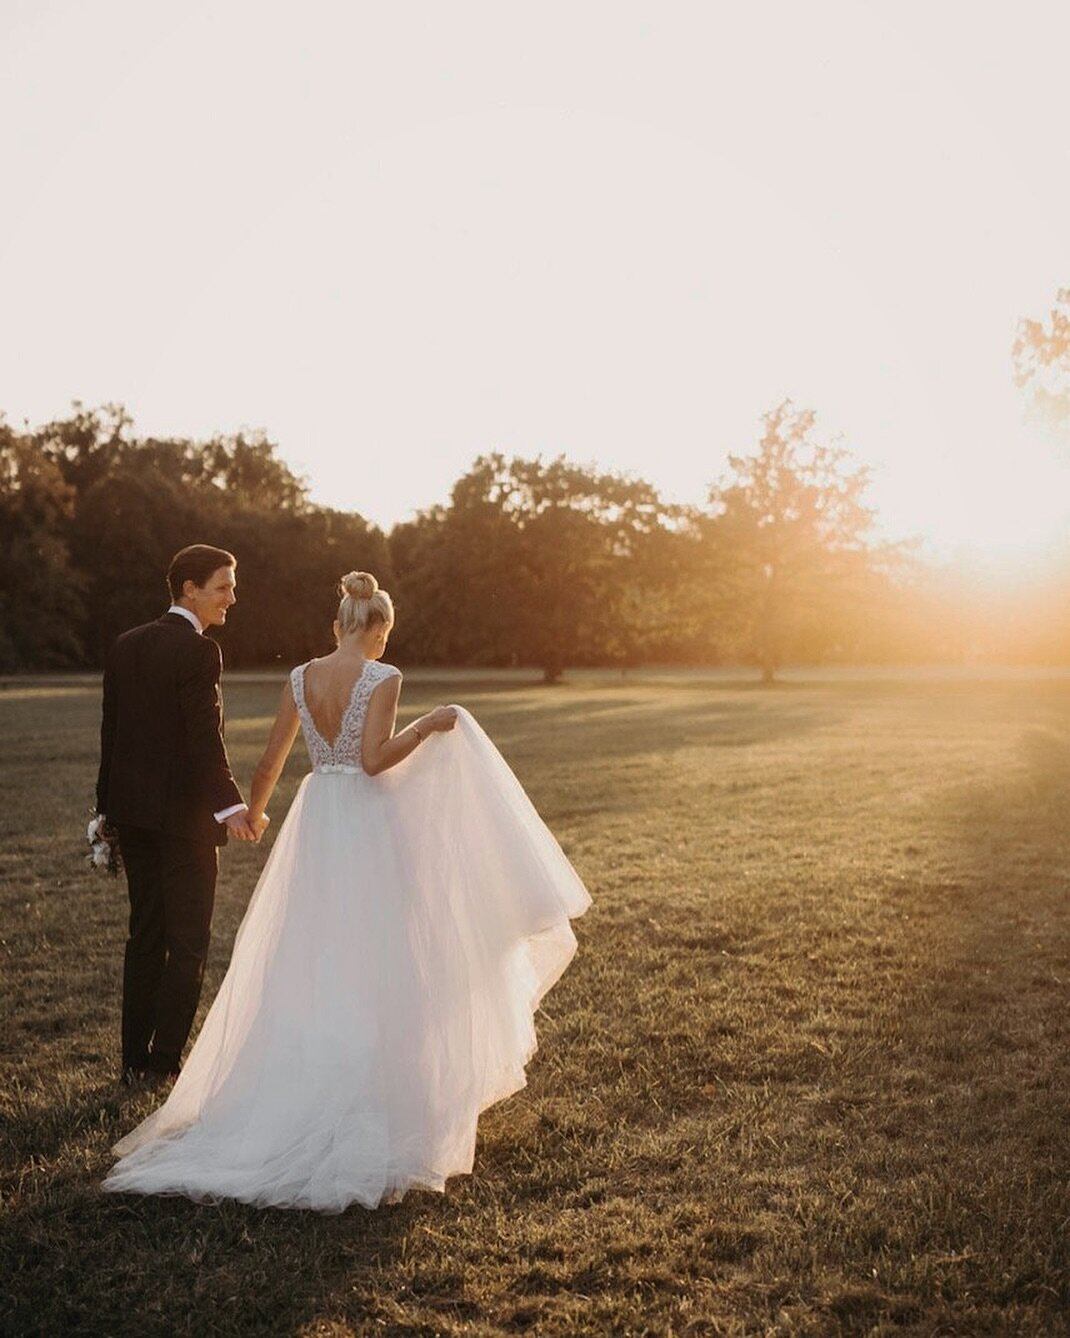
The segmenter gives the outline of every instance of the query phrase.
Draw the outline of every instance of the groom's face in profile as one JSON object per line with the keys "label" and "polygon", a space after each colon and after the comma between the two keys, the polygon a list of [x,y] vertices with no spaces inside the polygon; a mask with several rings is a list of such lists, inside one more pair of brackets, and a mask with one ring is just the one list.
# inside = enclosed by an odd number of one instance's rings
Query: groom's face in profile
{"label": "groom's face in profile", "polygon": [[227,565],[216,569],[203,586],[197,586],[191,579],[184,582],[182,603],[196,615],[203,627],[225,625],[227,611],[236,601],[236,576],[234,567]]}

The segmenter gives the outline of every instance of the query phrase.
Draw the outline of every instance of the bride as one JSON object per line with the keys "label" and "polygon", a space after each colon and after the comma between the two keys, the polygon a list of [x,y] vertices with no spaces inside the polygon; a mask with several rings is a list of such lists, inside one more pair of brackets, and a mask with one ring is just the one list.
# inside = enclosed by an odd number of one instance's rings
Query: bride
{"label": "bride", "polygon": [[333,653],[292,670],[252,786],[250,817],[263,830],[266,806],[300,727],[313,767],[300,785],[239,927],[229,968],[187,1061],[163,1105],[119,1142],[104,1189],[340,1212],[355,1201],[369,1208],[400,1199],[411,1187],[442,1191],[449,1176],[472,1171],[478,1114],[526,1085],[525,1067],[537,1048],[533,1013],[578,947],[569,922],[590,906],[590,895],[502,757],[472,716],[459,706],[439,706],[395,734],[401,673],[381,660],[395,618],[390,597],[367,572],[343,577]]}

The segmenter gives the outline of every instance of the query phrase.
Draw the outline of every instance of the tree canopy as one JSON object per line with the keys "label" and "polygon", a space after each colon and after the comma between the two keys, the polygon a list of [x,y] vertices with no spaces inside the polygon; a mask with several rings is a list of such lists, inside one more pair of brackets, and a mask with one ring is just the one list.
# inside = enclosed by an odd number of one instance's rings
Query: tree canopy
{"label": "tree canopy", "polygon": [[99,663],[117,633],[159,614],[168,599],[165,575],[172,554],[190,542],[210,542],[238,555],[239,598],[227,631],[227,661],[238,665],[296,661],[329,647],[338,576],[357,564],[391,576],[387,537],[359,516],[310,506],[306,485],[277,457],[275,445],[260,433],[218,437],[202,443],[182,439],[134,438],[131,420],[118,405],[90,411],[77,404],[71,417],[22,434],[0,423],[0,520],[5,520],[0,558],[0,668],[8,670]]}
{"label": "tree canopy", "polygon": [[[74,407],[71,416],[20,432],[0,418],[0,672],[98,665],[118,632],[158,615],[168,599],[164,575],[173,552],[192,542],[215,543],[238,556],[238,601],[227,622],[226,653],[230,666],[292,665],[330,648],[338,578],[352,568],[370,569],[393,595],[398,617],[390,654],[401,663],[532,667],[550,684],[570,665],[754,663],[769,681],[786,662],[953,658],[1003,644],[980,615],[968,617],[953,580],[935,584],[903,547],[874,540],[867,474],[846,448],[819,433],[816,412],[784,400],[763,416],[755,448],[732,455],[703,507],[670,506],[646,480],[567,460],[484,454],[457,480],[447,501],[384,533],[359,515],[318,506],[262,432],[198,440],[138,436],[123,406]],[[1045,612],[1045,628],[1029,633],[1021,616],[1003,622],[1019,629],[1018,645],[1050,656],[1070,647],[1070,623]],[[1057,367],[1066,327],[1054,319],[1042,337],[1027,329],[1042,363]]]}
{"label": "tree canopy", "polygon": [[876,551],[869,538],[874,512],[864,504],[869,471],[852,465],[848,450],[822,442],[815,436],[816,414],[785,400],[763,417],[764,431],[753,455],[729,455],[729,476],[710,490],[711,517],[706,527],[711,573],[720,575],[713,606],[733,633],[738,652],[760,665],[765,681],[771,681],[778,667],[801,652],[818,659],[828,652],[870,586]]}
{"label": "tree canopy", "polygon": [[404,645],[413,651],[418,636],[434,658],[461,663],[530,664],[542,668],[546,681],[556,681],[567,663],[625,663],[635,659],[649,638],[648,602],[654,603],[658,541],[670,513],[649,483],[575,464],[560,457],[546,462],[494,455],[480,457],[453,488],[450,504],[397,529],[390,538],[403,601],[422,604],[419,621],[405,633]]}

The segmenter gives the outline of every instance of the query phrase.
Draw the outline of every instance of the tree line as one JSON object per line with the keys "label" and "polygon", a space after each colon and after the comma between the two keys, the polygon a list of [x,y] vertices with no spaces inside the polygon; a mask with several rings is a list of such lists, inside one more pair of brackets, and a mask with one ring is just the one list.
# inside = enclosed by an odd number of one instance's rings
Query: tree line
{"label": "tree line", "polygon": [[873,515],[863,504],[865,472],[849,468],[845,454],[811,442],[814,416],[785,403],[769,414],[755,455],[730,458],[731,478],[712,490],[706,510],[669,505],[648,482],[567,461],[481,456],[454,486],[450,500],[385,533],[358,515],[312,504],[306,487],[262,434],[241,434],[198,441],[137,437],[122,407],[84,408],[32,431],[0,424],[0,668],[8,672],[98,665],[117,633],[158,613],[166,596],[162,575],[172,553],[188,542],[212,542],[239,557],[239,602],[227,623],[227,659],[235,667],[297,662],[328,646],[338,576],[353,567],[371,569],[393,593],[400,617],[391,650],[402,663],[538,666],[551,681],[568,665],[634,665],[645,659],[684,663],[750,659],[771,675],[786,658],[860,652],[868,634],[851,610],[889,575],[888,552],[865,539]]}
{"label": "tree line", "polygon": [[[329,649],[338,576],[354,567],[372,570],[394,597],[399,616],[390,655],[401,664],[533,666],[552,682],[567,665],[754,664],[768,680],[788,662],[951,661],[974,658],[1064,660],[1070,652],[1070,625],[1063,583],[1000,602],[972,597],[959,582],[920,563],[908,545],[876,540],[867,474],[845,449],[821,441],[814,412],[785,401],[768,411],[751,452],[732,456],[700,508],[668,504],[649,482],[570,461],[481,456],[455,484],[448,501],[384,532],[357,514],[319,506],[262,432],[208,439],[139,437],[122,406],[74,407],[68,417],[21,431],[0,418],[0,672],[96,667],[116,634],[159,613],[167,597],[162,575],[173,552],[192,541],[216,544],[238,555],[239,601],[228,620],[225,655],[233,668],[293,664]],[[1046,421],[1065,421],[1070,395],[1070,290],[1046,322],[1022,322],[1013,353],[1018,382]]]}

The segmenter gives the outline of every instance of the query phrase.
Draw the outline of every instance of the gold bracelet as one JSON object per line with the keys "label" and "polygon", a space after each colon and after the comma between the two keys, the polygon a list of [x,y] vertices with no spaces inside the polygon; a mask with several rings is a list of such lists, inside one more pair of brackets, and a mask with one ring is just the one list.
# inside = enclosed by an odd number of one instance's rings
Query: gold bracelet
{"label": "gold bracelet", "polygon": [[417,722],[413,722],[411,727],[416,735],[418,742],[422,743],[424,740],[419,730]]}

